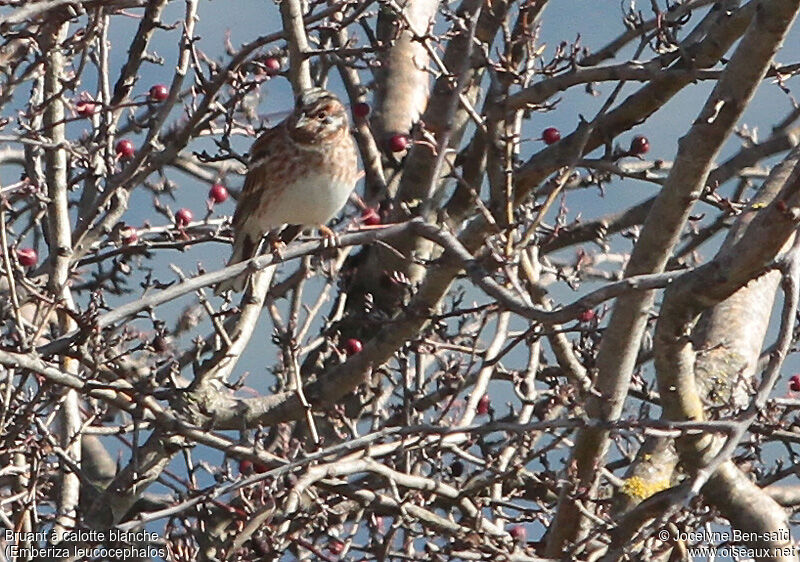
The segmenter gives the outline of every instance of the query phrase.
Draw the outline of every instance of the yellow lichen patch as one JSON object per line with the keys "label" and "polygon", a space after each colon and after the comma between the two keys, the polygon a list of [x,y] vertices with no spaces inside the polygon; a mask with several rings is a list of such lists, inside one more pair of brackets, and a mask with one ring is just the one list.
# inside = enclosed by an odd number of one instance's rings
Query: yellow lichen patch
{"label": "yellow lichen patch", "polygon": [[621,492],[631,497],[643,500],[651,496],[656,493],[669,487],[669,479],[665,478],[653,480],[646,480],[638,476],[634,476],[625,480],[621,488]]}

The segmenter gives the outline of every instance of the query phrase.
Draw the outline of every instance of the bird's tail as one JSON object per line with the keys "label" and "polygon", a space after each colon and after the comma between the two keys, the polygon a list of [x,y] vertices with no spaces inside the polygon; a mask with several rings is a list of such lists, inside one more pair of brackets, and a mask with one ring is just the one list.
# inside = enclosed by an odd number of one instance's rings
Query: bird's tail
{"label": "bird's tail", "polygon": [[[263,235],[256,238],[251,234],[242,233],[234,238],[233,253],[227,265],[230,266],[255,257],[259,250]],[[250,272],[245,272],[237,276],[226,280],[219,283],[214,291],[217,296],[226,291],[231,290],[238,292],[242,291],[245,287],[250,276]],[[296,238],[302,231],[303,227],[299,225],[288,225],[280,230],[275,230],[268,234],[271,236],[278,236],[280,242],[286,245]]]}
{"label": "bird's tail", "polygon": [[[258,242],[253,240],[249,234],[244,234],[235,238],[233,249],[233,253],[227,265],[230,266],[250,259],[255,256],[258,246]],[[218,284],[214,291],[217,296],[229,290],[237,292],[242,291],[245,287],[250,274],[249,272],[243,272],[242,274],[223,281]]]}

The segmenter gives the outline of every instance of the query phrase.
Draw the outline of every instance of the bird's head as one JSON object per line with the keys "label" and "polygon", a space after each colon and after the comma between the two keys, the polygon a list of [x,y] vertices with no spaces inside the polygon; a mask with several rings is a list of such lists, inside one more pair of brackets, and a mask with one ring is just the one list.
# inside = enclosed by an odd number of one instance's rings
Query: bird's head
{"label": "bird's head", "polygon": [[334,94],[322,88],[312,88],[305,91],[297,97],[294,111],[288,121],[288,130],[294,140],[306,144],[323,144],[337,139],[342,133],[347,131],[349,126],[346,108]]}

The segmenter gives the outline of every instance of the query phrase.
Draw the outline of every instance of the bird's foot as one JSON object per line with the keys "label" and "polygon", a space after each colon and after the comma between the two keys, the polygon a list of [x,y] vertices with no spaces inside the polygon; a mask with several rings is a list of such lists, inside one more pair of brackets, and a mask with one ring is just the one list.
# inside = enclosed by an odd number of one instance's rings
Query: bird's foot
{"label": "bird's foot", "polygon": [[275,260],[283,261],[283,253],[286,247],[286,243],[282,239],[279,232],[271,231],[264,235],[260,246],[256,255],[269,251]]}
{"label": "bird's foot", "polygon": [[340,246],[340,242],[339,235],[334,231],[325,225],[319,224],[318,228],[322,236],[322,243],[325,248],[335,248]]}
{"label": "bird's foot", "polygon": [[269,248],[272,255],[275,260],[282,261],[284,256],[284,252],[287,246],[283,240],[277,238],[269,241]]}

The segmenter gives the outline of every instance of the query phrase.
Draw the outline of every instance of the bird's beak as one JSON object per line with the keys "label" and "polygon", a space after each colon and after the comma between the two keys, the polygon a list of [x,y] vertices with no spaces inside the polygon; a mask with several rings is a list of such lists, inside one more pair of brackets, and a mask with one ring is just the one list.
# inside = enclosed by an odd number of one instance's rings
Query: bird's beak
{"label": "bird's beak", "polygon": [[308,126],[310,122],[310,120],[306,115],[302,114],[298,117],[298,118],[296,122],[296,128],[300,129]]}

